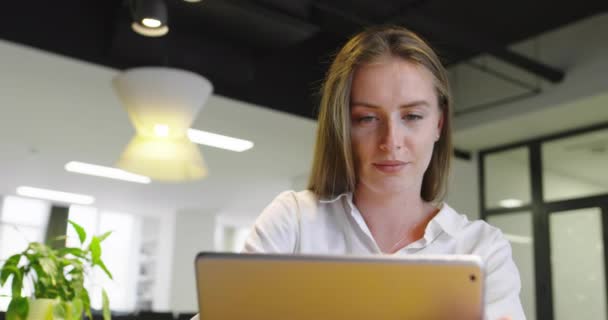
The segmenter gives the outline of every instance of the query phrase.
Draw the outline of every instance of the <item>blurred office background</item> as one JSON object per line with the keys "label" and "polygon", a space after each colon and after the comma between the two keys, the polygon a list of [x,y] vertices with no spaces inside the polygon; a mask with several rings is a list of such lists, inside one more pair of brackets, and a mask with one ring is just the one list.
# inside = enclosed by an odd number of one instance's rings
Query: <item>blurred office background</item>
{"label": "blurred office background", "polygon": [[[23,249],[29,241],[45,241],[53,221],[67,217],[83,225],[90,232],[115,231],[103,246],[105,264],[114,272],[114,281],[93,274],[94,285],[106,286],[115,312],[191,313],[197,311],[193,264],[195,254],[201,250],[239,251],[257,215],[282,190],[305,188],[314,144],[317,91],[332,55],[348,36],[368,25],[390,23],[408,26],[430,40],[447,64],[455,97],[455,158],[447,202],[470,219],[484,219],[501,228],[512,244],[514,257],[522,275],[522,300],[528,319],[606,319],[606,274],[608,211],[608,19],[605,0],[560,4],[549,1],[465,2],[433,1],[336,1],[214,0],[199,2],[161,1],[166,8],[168,33],[159,37],[144,37],[131,29],[136,1],[110,1],[6,4],[0,14],[0,261]],[[185,69],[209,78],[215,89],[190,128],[251,141],[254,147],[240,152],[198,144],[209,174],[202,180],[169,183],[154,181],[143,184],[72,173],[64,169],[70,160],[112,167],[136,131],[112,87],[112,79],[128,68],[153,65]],[[92,196],[93,202],[85,205],[22,196],[17,191],[22,185]],[[0,296],[0,311],[6,308],[9,298]],[[93,296],[93,307],[100,307],[101,297]],[[74,233],[68,229],[68,244],[74,244]],[[11,292],[7,286],[0,294]]]}

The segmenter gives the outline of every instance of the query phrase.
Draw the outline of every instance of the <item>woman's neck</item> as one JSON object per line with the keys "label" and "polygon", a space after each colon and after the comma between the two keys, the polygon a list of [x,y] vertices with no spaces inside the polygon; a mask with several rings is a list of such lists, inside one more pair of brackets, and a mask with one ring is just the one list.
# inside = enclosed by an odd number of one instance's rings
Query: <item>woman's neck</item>
{"label": "woman's neck", "polygon": [[433,205],[424,201],[421,197],[419,192],[379,193],[369,189],[364,186],[357,186],[353,196],[353,201],[363,217],[374,238],[380,249],[384,252],[395,251],[395,244],[398,250],[412,242],[417,240],[423,236],[426,226],[435,214],[436,210]]}

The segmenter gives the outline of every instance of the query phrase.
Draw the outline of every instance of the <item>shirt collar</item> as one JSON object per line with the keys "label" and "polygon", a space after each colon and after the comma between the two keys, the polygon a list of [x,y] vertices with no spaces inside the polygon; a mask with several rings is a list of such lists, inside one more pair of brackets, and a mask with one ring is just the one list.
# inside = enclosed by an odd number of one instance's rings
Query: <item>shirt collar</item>
{"label": "shirt collar", "polygon": [[446,203],[442,203],[439,211],[435,217],[429,222],[429,226],[427,228],[432,226],[436,226],[451,236],[455,237],[462,226],[463,220],[461,216],[448,205]]}
{"label": "shirt collar", "polygon": [[345,197],[350,198],[350,199],[352,203],[352,193],[348,192],[346,192],[332,197],[328,197],[323,199],[318,200],[322,203],[330,203],[338,201],[340,198]]}
{"label": "shirt collar", "polygon": [[[455,237],[462,226],[463,222],[461,216],[445,203],[440,203],[440,210],[434,218],[430,221],[425,233],[430,231],[432,235],[437,235],[442,231],[446,232],[449,236]],[[355,206],[352,200],[353,196],[351,192],[345,192],[345,193],[319,200],[322,203],[333,203],[338,201],[343,198],[347,200],[346,202],[350,207],[350,211],[351,215]]]}
{"label": "shirt collar", "polygon": [[347,211],[352,215],[355,208],[355,206],[353,202],[353,196],[352,192],[344,192],[344,193],[331,197],[324,199],[319,200],[321,203],[330,204],[343,200],[345,200],[345,202],[347,206]]}

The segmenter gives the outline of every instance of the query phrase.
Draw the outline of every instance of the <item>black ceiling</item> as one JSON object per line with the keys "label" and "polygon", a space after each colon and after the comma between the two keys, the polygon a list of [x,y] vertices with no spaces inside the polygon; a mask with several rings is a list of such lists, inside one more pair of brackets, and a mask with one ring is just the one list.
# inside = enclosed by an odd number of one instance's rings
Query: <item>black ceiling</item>
{"label": "black ceiling", "polygon": [[608,5],[606,0],[561,1],[539,0],[486,1],[420,0],[205,0],[194,4],[179,0],[167,0],[170,32],[163,38],[147,38],[134,33],[130,28],[131,18],[126,1],[108,0],[85,1],[81,0],[57,1],[12,1],[5,3],[0,12],[0,38],[28,45],[72,57],[120,69],[146,65],[164,65],[198,72],[211,80],[217,94],[314,119],[318,88],[332,55],[348,37],[368,25],[388,23],[404,25],[423,35],[438,49],[445,63],[449,65],[468,59],[480,53],[488,53],[536,73],[552,81],[559,81],[562,76],[560,71],[520,56],[506,49],[508,45],[604,11]]}

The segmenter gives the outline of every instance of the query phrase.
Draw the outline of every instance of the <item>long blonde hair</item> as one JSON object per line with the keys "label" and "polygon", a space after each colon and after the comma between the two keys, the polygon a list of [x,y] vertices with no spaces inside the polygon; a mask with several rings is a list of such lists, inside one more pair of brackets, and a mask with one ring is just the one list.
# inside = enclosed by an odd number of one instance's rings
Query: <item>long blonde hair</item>
{"label": "long blonde hair", "polygon": [[421,191],[421,198],[426,201],[441,201],[445,197],[452,153],[451,117],[452,99],[446,71],[436,54],[426,42],[414,33],[402,27],[385,26],[368,29],[354,36],[343,46],[336,56],[326,76],[321,92],[321,99],[318,120],[317,136],[311,173],[309,179],[308,188],[321,198],[330,198],[346,192],[353,192],[356,185],[356,177],[350,133],[351,128],[350,117],[350,100],[352,76],[358,66],[371,63],[389,55],[400,58],[425,68],[433,75],[439,105],[444,118],[440,138],[436,143],[429,166],[424,174]]}

